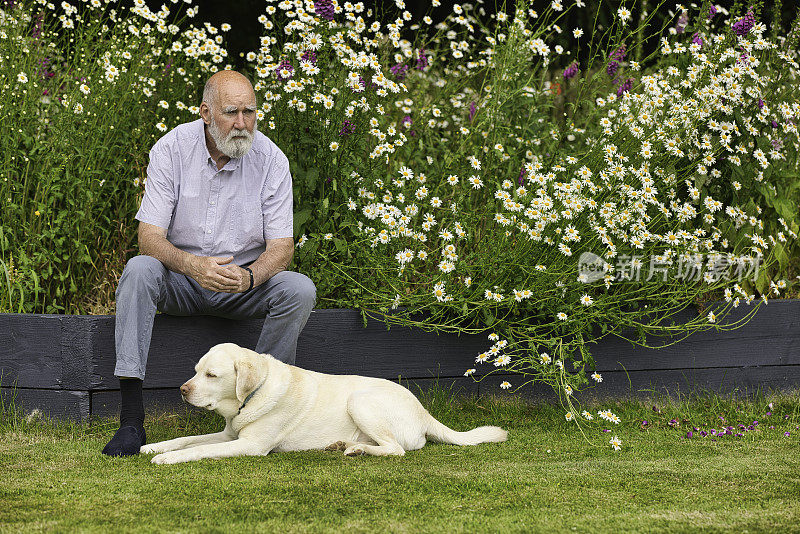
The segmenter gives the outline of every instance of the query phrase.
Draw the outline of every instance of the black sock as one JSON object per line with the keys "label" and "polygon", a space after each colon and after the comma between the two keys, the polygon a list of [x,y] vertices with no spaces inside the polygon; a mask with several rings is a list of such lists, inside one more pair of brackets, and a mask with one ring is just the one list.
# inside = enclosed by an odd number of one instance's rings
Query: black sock
{"label": "black sock", "polygon": [[121,399],[120,418],[120,426],[129,426],[142,427],[144,420],[144,412],[142,394],[142,380],[135,378],[125,378],[120,380]]}
{"label": "black sock", "polygon": [[146,443],[146,435],[143,427],[144,417],[144,412],[142,394],[142,379],[120,379],[121,400],[120,417],[120,427],[101,452],[110,456],[128,456],[138,454],[141,446]]}

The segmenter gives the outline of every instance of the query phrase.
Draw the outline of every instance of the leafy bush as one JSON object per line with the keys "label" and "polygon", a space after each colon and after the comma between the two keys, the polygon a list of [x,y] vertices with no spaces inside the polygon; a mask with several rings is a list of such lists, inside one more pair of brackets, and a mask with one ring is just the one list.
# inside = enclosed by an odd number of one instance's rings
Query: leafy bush
{"label": "leafy bush", "polygon": [[107,270],[119,265],[132,250],[135,228],[133,218],[140,198],[149,148],[186,105],[196,102],[213,64],[221,62],[224,51],[207,31],[189,26],[181,31],[178,25],[197,12],[192,7],[182,16],[173,15],[166,6],[153,14],[141,0],[131,9],[117,8],[115,3],[92,1],[73,6],[64,1],[59,7],[44,1],[11,2],[0,14],[1,73],[4,80],[0,112],[0,150],[3,156],[0,184],[0,310],[20,312],[73,312],[86,310],[100,285],[113,288],[107,280],[115,275]]}

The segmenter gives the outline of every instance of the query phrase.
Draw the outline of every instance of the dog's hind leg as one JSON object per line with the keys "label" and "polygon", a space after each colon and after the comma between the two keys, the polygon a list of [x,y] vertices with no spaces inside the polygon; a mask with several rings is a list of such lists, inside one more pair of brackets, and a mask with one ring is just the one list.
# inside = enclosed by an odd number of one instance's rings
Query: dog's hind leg
{"label": "dog's hind leg", "polygon": [[405,450],[399,442],[393,431],[393,425],[388,414],[392,414],[392,407],[383,405],[387,400],[386,396],[380,392],[374,393],[367,390],[356,392],[350,396],[347,403],[348,412],[354,422],[364,436],[375,442],[375,444],[359,443],[348,444],[343,454],[350,456],[355,456],[366,454],[382,456],[387,455],[397,455],[401,456],[405,454]]}

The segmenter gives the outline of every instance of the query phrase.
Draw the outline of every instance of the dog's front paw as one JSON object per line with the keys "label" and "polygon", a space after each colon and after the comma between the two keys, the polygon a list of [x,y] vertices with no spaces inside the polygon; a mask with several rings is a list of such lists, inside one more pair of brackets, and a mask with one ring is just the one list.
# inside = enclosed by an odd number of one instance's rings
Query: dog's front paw
{"label": "dog's front paw", "polygon": [[148,444],[141,446],[140,451],[141,454],[150,454],[166,452],[166,450],[158,443],[154,443],[152,444]]}
{"label": "dog's front paw", "polygon": [[171,452],[167,452],[154,456],[151,460],[152,463],[162,465],[173,464],[180,463],[188,461],[181,453],[181,451],[173,451]]}
{"label": "dog's front paw", "polygon": [[338,441],[329,445],[324,449],[327,451],[344,451],[347,447],[347,446],[346,442],[342,441]]}

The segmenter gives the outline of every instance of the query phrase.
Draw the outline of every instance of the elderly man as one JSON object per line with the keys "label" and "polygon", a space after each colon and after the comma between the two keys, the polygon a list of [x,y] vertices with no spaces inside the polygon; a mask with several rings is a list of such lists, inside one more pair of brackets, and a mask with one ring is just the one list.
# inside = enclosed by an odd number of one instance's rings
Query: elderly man
{"label": "elderly man", "polygon": [[137,215],[140,255],[131,259],[124,269],[116,294],[116,374],[120,380],[121,398],[120,427],[102,452],[115,457],[136,454],[145,441],[142,387],[156,309],[172,315],[206,314],[232,318],[266,317],[255,351],[271,354],[284,362],[294,363],[298,336],[315,304],[315,285],[302,274],[285,270],[293,257],[292,187],[288,159],[270,139],[256,129],[256,97],[251,83],[237,71],[221,71],[210,77],[204,90],[199,120],[178,126],[158,140],[151,150],[144,196]]}

